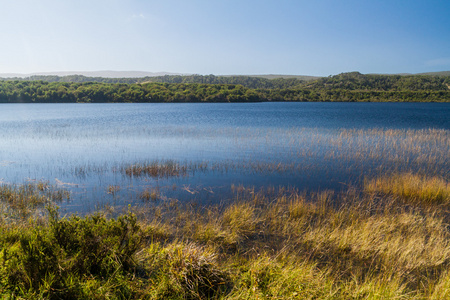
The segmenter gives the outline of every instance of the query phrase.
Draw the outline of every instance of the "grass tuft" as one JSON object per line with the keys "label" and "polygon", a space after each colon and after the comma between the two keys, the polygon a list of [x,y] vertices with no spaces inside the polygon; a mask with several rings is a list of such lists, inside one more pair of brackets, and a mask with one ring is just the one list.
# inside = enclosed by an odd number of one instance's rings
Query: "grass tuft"
{"label": "grass tuft", "polygon": [[155,292],[161,296],[167,296],[174,293],[179,294],[177,298],[188,299],[208,299],[229,291],[231,282],[229,276],[217,263],[217,254],[211,249],[205,248],[193,243],[175,243],[162,249],[158,244],[154,244],[147,249],[148,257],[148,262],[151,269],[155,270],[157,288]]}

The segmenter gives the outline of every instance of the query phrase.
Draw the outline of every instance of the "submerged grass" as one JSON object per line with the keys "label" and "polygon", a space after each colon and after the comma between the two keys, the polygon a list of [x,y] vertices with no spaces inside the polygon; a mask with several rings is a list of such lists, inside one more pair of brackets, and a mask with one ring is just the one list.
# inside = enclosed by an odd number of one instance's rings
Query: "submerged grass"
{"label": "submerged grass", "polygon": [[66,190],[57,188],[47,182],[39,181],[41,182],[29,183],[20,185],[0,184],[0,208],[3,213],[2,215],[4,220],[11,220],[17,218],[26,218],[36,214],[46,205],[60,201],[70,199],[70,193]]}
{"label": "submerged grass", "polygon": [[[117,218],[110,218],[107,213],[98,213],[84,217],[73,216],[60,218],[55,208],[48,206],[46,217],[41,221],[23,220],[20,227],[0,223],[0,292],[3,297],[21,298],[72,299],[447,299],[450,294],[450,213],[446,204],[436,206],[434,201],[411,201],[406,205],[403,197],[393,193],[368,190],[362,193],[351,189],[341,195],[328,191],[307,194],[290,190],[270,191],[257,191],[240,186],[234,189],[237,198],[231,204],[202,207],[170,200],[153,203],[146,208],[131,209]],[[416,177],[412,174],[397,175],[405,180],[421,178],[421,182],[428,182],[426,177]],[[421,184],[416,184],[412,195],[421,194]]]}

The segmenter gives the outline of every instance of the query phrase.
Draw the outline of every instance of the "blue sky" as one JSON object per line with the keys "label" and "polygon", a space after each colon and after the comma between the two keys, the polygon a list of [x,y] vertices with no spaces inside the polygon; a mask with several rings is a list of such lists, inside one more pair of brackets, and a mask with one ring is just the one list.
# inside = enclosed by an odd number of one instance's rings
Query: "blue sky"
{"label": "blue sky", "polygon": [[167,72],[207,74],[289,74],[326,76],[343,72],[358,71],[365,73],[413,73],[450,70],[450,0],[444,0],[271,0],[90,0],[0,0],[0,73],[23,73],[61,71],[92,71],[101,70]]}

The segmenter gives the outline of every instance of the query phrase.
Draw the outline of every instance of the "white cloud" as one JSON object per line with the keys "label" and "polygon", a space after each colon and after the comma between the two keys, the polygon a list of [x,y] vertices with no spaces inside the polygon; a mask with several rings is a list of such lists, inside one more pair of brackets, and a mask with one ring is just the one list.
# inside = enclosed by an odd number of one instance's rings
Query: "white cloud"
{"label": "white cloud", "polygon": [[138,14],[133,14],[131,17],[131,19],[144,19],[146,18],[144,14],[142,13]]}

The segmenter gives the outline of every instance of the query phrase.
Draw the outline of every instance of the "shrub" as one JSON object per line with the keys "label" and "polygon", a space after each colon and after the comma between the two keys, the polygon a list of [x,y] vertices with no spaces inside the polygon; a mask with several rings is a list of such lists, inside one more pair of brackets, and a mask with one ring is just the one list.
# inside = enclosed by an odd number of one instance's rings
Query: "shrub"
{"label": "shrub", "polygon": [[29,298],[33,295],[48,298],[79,298],[88,297],[85,283],[102,282],[104,286],[109,287],[108,283],[114,282],[105,293],[120,294],[126,293],[128,284],[125,284],[128,274],[132,274],[136,265],[133,257],[137,250],[141,248],[142,235],[135,216],[129,213],[116,219],[108,219],[98,214],[82,218],[76,216],[60,219],[56,209],[49,208],[49,226],[30,227],[20,232],[16,232],[17,242],[4,243],[0,260],[3,266],[0,270],[1,281],[9,293]]}

